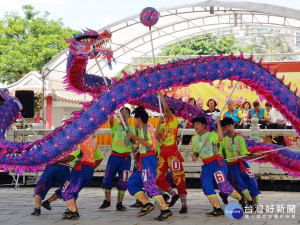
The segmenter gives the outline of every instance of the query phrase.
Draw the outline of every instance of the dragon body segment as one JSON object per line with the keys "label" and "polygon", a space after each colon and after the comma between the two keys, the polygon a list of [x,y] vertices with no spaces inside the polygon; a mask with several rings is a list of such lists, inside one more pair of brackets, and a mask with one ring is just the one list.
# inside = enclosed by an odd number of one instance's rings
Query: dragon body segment
{"label": "dragon body segment", "polygon": [[[110,34],[106,31],[101,34],[89,30],[67,41],[71,44],[67,67],[67,75],[65,81],[70,89],[78,93],[90,93],[95,98],[89,103],[83,103],[83,110],[73,113],[73,118],[64,121],[63,125],[55,129],[53,133],[49,134],[42,139],[32,143],[19,143],[9,142],[1,138],[0,143],[0,168],[8,169],[12,167],[21,174],[24,170],[38,170],[44,165],[52,163],[60,157],[69,153],[73,148],[107,121],[109,115],[126,103],[143,106],[155,111],[159,111],[157,96],[153,93],[170,87],[185,86],[200,82],[211,82],[215,80],[226,79],[240,81],[251,87],[259,94],[263,96],[272,104],[292,123],[296,130],[300,134],[300,100],[290,89],[290,85],[285,86],[282,79],[277,79],[276,74],[272,74],[258,63],[254,62],[252,57],[245,60],[242,55],[238,57],[233,55],[225,56],[189,59],[185,61],[181,60],[153,67],[148,67],[142,71],[136,71],[132,76],[124,72],[123,78],[119,80],[113,78],[108,80],[108,86],[106,86],[102,77],[86,74],[86,68],[88,59],[103,55],[110,63],[112,59],[112,53],[108,45]],[[300,176],[300,154],[287,149],[279,152],[274,152],[259,162],[270,162],[296,176]],[[208,119],[209,127],[213,124],[212,120],[202,111],[191,105],[172,98],[167,98],[168,104],[175,109],[177,115],[190,120],[195,116],[202,115]],[[277,148],[278,146],[248,141],[250,152]]]}

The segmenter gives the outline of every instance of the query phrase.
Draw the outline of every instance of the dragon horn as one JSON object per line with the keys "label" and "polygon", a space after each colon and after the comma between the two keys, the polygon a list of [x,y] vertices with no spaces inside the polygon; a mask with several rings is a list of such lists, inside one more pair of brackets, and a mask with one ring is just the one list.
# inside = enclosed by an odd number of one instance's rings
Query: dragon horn
{"label": "dragon horn", "polygon": [[244,59],[244,57],[243,52],[241,52],[239,57],[240,59]]}
{"label": "dragon horn", "polygon": [[285,78],[285,75],[282,75],[284,76],[280,79],[279,80],[282,84]]}
{"label": "dragon horn", "polygon": [[259,66],[261,66],[262,62],[262,58],[261,57],[258,63]]}
{"label": "dragon horn", "polygon": [[253,55],[254,54],[251,54],[250,58],[249,58],[252,63],[254,58]]}

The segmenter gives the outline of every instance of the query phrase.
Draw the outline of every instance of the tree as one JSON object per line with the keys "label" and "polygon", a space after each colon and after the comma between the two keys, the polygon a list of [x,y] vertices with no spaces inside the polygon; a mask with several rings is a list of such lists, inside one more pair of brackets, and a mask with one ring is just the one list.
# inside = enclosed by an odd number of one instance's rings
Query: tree
{"label": "tree", "polygon": [[241,47],[237,45],[238,41],[235,39],[234,35],[224,36],[218,37],[211,34],[207,34],[198,36],[180,41],[162,48],[160,55],[168,56],[177,55],[217,55],[221,53],[225,54],[229,54],[232,52],[236,53],[240,51]]}
{"label": "tree", "polygon": [[[293,49],[289,43],[285,38],[284,36],[280,35],[273,34],[269,35],[264,35],[260,34],[260,35],[254,37],[253,41],[252,39],[252,44],[246,46],[245,51],[254,54],[263,54],[282,53],[292,53]],[[274,55],[276,56],[270,56],[269,55],[268,60],[280,60],[284,61],[284,59],[288,56],[278,56]],[[266,57],[262,57],[263,61]]]}
{"label": "tree", "polygon": [[56,55],[68,46],[64,39],[72,37],[74,33],[79,33],[65,26],[64,25],[61,19],[55,20],[48,20],[49,12],[44,12],[44,16],[40,16],[40,11],[35,11],[33,6],[29,5],[23,5],[24,17],[20,16],[16,13],[6,13],[2,20],[0,20],[0,82],[12,83],[18,80],[32,70],[39,72],[41,72],[44,65],[52,59]]}

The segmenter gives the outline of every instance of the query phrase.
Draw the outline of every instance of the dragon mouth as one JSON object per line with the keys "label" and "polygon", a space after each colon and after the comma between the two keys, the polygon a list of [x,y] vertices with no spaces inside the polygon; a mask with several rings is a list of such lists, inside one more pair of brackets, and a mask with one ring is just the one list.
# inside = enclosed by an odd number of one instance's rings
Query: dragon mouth
{"label": "dragon mouth", "polygon": [[111,39],[109,38],[104,38],[92,44],[95,50],[111,50]]}

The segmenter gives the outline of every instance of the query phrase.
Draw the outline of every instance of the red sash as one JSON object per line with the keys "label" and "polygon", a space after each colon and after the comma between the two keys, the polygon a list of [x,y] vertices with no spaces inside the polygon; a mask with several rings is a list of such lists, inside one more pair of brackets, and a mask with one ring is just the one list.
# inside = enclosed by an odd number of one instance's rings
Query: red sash
{"label": "red sash", "polygon": [[241,171],[242,172],[246,172],[246,168],[243,163],[243,159],[241,159],[231,162],[229,162],[225,163],[229,166],[232,165],[239,164]]}
{"label": "red sash", "polygon": [[139,162],[139,171],[142,171],[142,158],[143,158],[147,156],[154,155],[155,157],[155,152],[153,151],[149,151],[149,152],[142,154],[140,154],[138,162]]}
{"label": "red sash", "polygon": [[129,156],[130,156],[130,153],[118,153],[113,151],[112,150],[111,155],[119,157],[125,157],[125,161],[127,161]]}
{"label": "red sash", "polygon": [[173,150],[174,151],[178,150],[178,148],[176,144],[172,145],[170,145],[168,146],[162,145],[161,147],[161,151],[168,151],[169,149],[169,151]]}
{"label": "red sash", "polygon": [[220,155],[216,155],[214,156],[209,158],[203,159],[202,160],[205,165],[206,165],[216,160],[221,168],[222,165],[223,167],[222,159]]}
{"label": "red sash", "polygon": [[174,145],[166,146],[161,146],[161,153],[160,153],[164,158],[168,157],[166,156],[175,155],[179,161],[184,162],[184,160],[179,151],[178,152],[178,147],[175,143]]}
{"label": "red sash", "polygon": [[77,171],[81,171],[83,165],[87,165],[93,168],[94,168],[95,164],[96,163],[92,163],[84,162],[83,163],[79,162],[81,163],[76,163],[75,167],[73,168]]}

